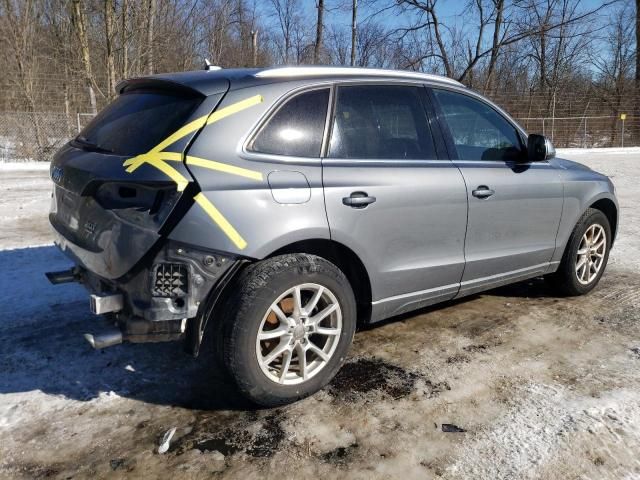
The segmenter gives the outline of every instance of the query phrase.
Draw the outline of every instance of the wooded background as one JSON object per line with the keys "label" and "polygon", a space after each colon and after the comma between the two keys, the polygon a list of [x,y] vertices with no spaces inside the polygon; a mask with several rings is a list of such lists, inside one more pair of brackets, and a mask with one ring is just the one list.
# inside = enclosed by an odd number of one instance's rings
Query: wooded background
{"label": "wooded background", "polygon": [[[115,86],[120,79],[147,74],[203,68],[204,59],[222,67],[262,66],[285,64],[323,64],[404,69],[436,73],[452,77],[498,101],[530,131],[548,134],[558,146],[601,146],[640,145],[640,60],[635,50],[640,29],[637,12],[640,1],[620,0],[597,2],[590,0],[462,0],[454,16],[442,0],[0,0],[0,159],[46,158],[115,96]],[[623,128],[621,114],[627,114]]]}

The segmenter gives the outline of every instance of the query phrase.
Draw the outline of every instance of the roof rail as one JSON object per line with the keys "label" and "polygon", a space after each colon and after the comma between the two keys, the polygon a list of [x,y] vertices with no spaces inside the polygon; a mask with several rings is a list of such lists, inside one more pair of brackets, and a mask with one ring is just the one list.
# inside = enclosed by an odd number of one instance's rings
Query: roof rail
{"label": "roof rail", "polygon": [[380,76],[405,78],[441,82],[460,86],[464,86],[462,83],[450,78],[438,75],[418,72],[398,70],[369,68],[349,67],[335,67],[313,66],[305,67],[280,67],[264,69],[254,74],[255,77],[262,78],[277,78],[315,76],[327,75],[338,76],[352,76],[356,75],[369,76]]}

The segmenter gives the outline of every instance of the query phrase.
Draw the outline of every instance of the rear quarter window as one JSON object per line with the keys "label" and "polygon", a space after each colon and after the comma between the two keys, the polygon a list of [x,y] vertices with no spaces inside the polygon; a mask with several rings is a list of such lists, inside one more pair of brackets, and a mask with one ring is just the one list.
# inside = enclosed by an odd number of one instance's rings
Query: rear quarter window
{"label": "rear quarter window", "polygon": [[257,153],[316,158],[320,156],[321,149],[329,98],[329,88],[301,93],[290,99],[272,115],[247,147],[249,151]]}
{"label": "rear quarter window", "polygon": [[183,125],[203,100],[203,97],[185,95],[180,92],[145,90],[134,90],[122,94],[98,114],[82,131],[77,138],[81,145],[91,145],[96,148],[122,156],[133,156],[147,152]]}

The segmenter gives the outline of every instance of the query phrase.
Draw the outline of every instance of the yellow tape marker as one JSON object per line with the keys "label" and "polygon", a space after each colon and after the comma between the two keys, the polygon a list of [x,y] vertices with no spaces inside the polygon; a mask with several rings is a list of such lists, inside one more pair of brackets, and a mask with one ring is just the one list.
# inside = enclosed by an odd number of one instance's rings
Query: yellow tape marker
{"label": "yellow tape marker", "polygon": [[193,198],[222,230],[238,249],[242,250],[247,246],[247,242],[242,237],[220,212],[207,198],[203,193],[199,193]]}
{"label": "yellow tape marker", "polygon": [[[165,162],[172,161],[182,161],[182,153],[176,152],[166,152],[164,149],[181,139],[205,126],[216,122],[245,109],[263,102],[264,98],[260,95],[256,95],[223,108],[211,114],[200,117],[183,126],[146,153],[131,158],[125,161],[123,165],[128,173],[132,173],[143,164],[148,164],[158,169],[176,183],[178,191],[183,191],[189,182],[180,172]],[[193,198],[223,231],[235,245],[239,249],[244,249],[247,243],[219,211],[203,194],[199,193]],[[261,172],[255,171],[196,157],[187,157],[187,163],[211,169],[241,176],[257,180],[263,180]]]}
{"label": "yellow tape marker", "polygon": [[158,152],[163,150],[163,149],[181,139],[187,135],[196,131],[202,127],[206,122],[207,116],[206,115],[196,119],[182,127],[168,137],[157,145],[150,151]]}
{"label": "yellow tape marker", "polygon": [[131,173],[144,163],[150,163],[156,161],[182,161],[182,154],[175,152],[155,152],[151,151],[126,160],[122,165],[129,168],[125,169],[129,173]]}
{"label": "yellow tape marker", "polygon": [[161,160],[151,160],[146,162],[161,171],[175,182],[177,186],[177,191],[181,192],[185,189],[189,182],[183,175],[174,168]]}
{"label": "yellow tape marker", "polygon": [[[123,163],[128,167],[127,172],[131,173],[145,163],[152,159],[172,161],[179,161],[183,159],[180,153],[162,151],[167,147],[181,139],[187,135],[196,131],[205,125],[209,125],[240,111],[265,101],[261,95],[256,95],[223,108],[211,114],[200,117],[182,127],[158,144],[148,152],[129,159]],[[152,154],[162,153],[162,157],[160,158],[151,155]]]}
{"label": "yellow tape marker", "polygon": [[191,156],[187,156],[186,161],[187,165],[192,165],[236,175],[259,181],[263,180],[263,176],[261,172],[243,168],[219,162]]}
{"label": "yellow tape marker", "polygon": [[220,120],[238,112],[245,109],[258,104],[264,101],[264,98],[260,95],[255,95],[244,100],[240,101],[216,111],[210,115],[206,122],[207,125],[214,123]]}

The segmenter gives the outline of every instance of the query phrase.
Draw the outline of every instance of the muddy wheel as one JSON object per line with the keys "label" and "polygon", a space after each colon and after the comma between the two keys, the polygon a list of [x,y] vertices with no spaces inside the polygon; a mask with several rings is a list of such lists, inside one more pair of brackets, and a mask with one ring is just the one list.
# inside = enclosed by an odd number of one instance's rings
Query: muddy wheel
{"label": "muddy wheel", "polygon": [[265,260],[249,267],[236,282],[236,291],[225,307],[224,348],[224,363],[241,393],[259,405],[274,406],[291,402],[310,395],[325,386],[334,376],[344,361],[355,331],[356,319],[356,304],[350,284],[342,272],[333,264],[320,257],[304,254],[288,254]]}
{"label": "muddy wheel", "polygon": [[600,210],[588,209],[582,216],[572,232],[557,272],[547,278],[559,293],[571,296],[582,295],[590,291],[596,286],[604,271],[607,263],[611,244],[611,229],[607,218]]}

